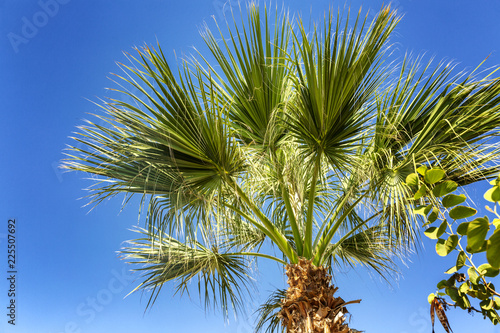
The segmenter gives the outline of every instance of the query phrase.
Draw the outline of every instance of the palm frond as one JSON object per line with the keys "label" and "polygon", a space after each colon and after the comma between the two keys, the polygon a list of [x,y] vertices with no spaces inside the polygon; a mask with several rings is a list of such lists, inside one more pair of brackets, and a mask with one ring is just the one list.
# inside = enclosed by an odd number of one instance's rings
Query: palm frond
{"label": "palm frond", "polygon": [[189,281],[198,279],[198,290],[200,298],[204,299],[205,307],[221,308],[226,317],[231,309],[242,311],[242,300],[252,295],[251,291],[252,283],[249,273],[250,262],[238,254],[229,252],[222,252],[215,245],[209,248],[197,241],[190,239],[184,242],[175,239],[166,234],[161,237],[157,233],[152,237],[148,230],[139,228],[135,231],[141,234],[142,238],[129,241],[127,246],[120,251],[125,260],[129,263],[142,266],[134,270],[142,273],[143,281],[133,291],[141,289],[152,292],[147,307],[154,304],[164,284],[174,280],[176,292],[187,292]]}
{"label": "palm frond", "polygon": [[[73,152],[63,166],[70,169],[82,171],[103,177],[93,190],[94,200],[98,201],[121,192],[157,195],[162,196],[151,201],[150,217],[155,217],[165,205],[171,210],[169,217],[178,218],[182,213],[195,212],[192,216],[185,217],[195,222],[200,215],[200,206],[206,205],[227,179],[236,178],[246,167],[236,140],[231,138],[225,111],[227,107],[217,92],[203,81],[204,75],[199,71],[189,72],[187,66],[178,78],[174,75],[161,52],[146,47],[138,51],[139,57],[133,60],[137,67],[124,66],[127,77],[120,77],[124,82],[139,90],[140,94],[135,95],[124,90],[118,91],[133,100],[134,104],[115,99],[101,106],[107,115],[98,117],[106,122],[104,126],[89,121],[89,126],[82,127],[75,140],[83,144],[83,148],[75,146],[69,148]],[[149,228],[157,227],[160,231],[165,228],[163,215],[159,218],[150,218]]]}
{"label": "palm frond", "polygon": [[256,312],[258,315],[258,320],[256,325],[255,332],[261,332],[265,329],[265,333],[280,332],[284,332],[284,328],[281,326],[280,319],[277,315],[281,309],[282,305],[281,301],[285,298],[286,294],[286,289],[277,289],[276,291],[272,292],[266,301],[260,306]]}
{"label": "palm frond", "polygon": [[353,26],[349,32],[350,22],[348,18],[342,31],[340,16],[335,23],[332,11],[325,21],[321,37],[316,29],[310,36],[299,20],[300,37],[294,34],[294,63],[298,77],[292,78],[297,95],[291,107],[289,126],[291,131],[306,151],[314,155],[324,153],[335,167],[342,169],[353,164],[355,152],[361,141],[360,137],[367,128],[367,120],[372,110],[373,97],[385,75],[381,69],[381,59],[387,39],[399,20],[395,13],[385,8],[373,21],[369,28],[365,31],[366,17],[363,21],[359,14]]}
{"label": "palm frond", "polygon": [[487,141],[495,137],[500,127],[499,104],[499,80],[489,78],[495,70],[482,79],[478,79],[472,75],[452,75],[454,66],[447,64],[440,64],[432,70],[432,60],[422,65],[422,58],[412,60],[405,58],[398,77],[393,85],[377,98],[377,116],[372,139],[362,154],[363,163],[352,171],[358,176],[360,186],[367,183],[371,194],[371,204],[374,211],[381,211],[380,223],[389,227],[388,231],[393,235],[396,242],[410,247],[418,237],[418,229],[417,220],[412,211],[413,202],[411,193],[404,183],[407,175],[413,172],[417,165],[438,166],[446,170],[448,179],[457,181],[461,186],[475,181],[493,176],[500,171],[498,156],[498,145]]}
{"label": "palm frond", "polygon": [[[230,39],[226,39],[216,21],[219,36],[219,40],[207,26],[203,31],[202,36],[220,68],[221,73],[217,74],[222,88],[231,106],[228,116],[236,133],[237,137],[249,145],[274,145],[284,129],[280,125],[282,110],[291,95],[291,89],[288,77],[290,71],[287,62],[286,52],[288,51],[291,31],[288,22],[288,13],[280,12],[276,9],[274,13],[274,31],[272,27],[273,13],[265,7],[262,14],[255,3],[250,3],[247,8],[249,20],[245,23],[242,18],[241,26],[237,23],[231,7],[232,20],[226,21],[227,32]],[[208,66],[211,73],[219,73],[206,59],[203,63]]]}
{"label": "palm frond", "polygon": [[342,239],[335,243],[330,244],[327,250],[328,266],[332,267],[342,267],[349,266],[354,268],[357,265],[363,265],[373,270],[385,278],[395,272],[396,264],[393,259],[395,254],[394,249],[388,236],[388,232],[381,226],[373,226],[375,227],[364,228],[350,236]]}

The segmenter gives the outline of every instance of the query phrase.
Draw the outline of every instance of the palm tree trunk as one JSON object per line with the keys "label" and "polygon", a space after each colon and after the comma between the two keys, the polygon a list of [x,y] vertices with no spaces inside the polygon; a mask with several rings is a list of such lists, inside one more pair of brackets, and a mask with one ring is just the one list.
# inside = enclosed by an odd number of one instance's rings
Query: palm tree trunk
{"label": "palm tree trunk", "polygon": [[348,312],[345,307],[346,304],[354,303],[358,303],[362,300],[357,300],[349,302],[345,302],[342,298],[333,296],[337,289],[331,283],[331,277],[327,272],[327,267],[316,267],[312,264],[312,260],[300,258],[298,264],[291,264],[286,266],[286,274],[288,278],[289,289],[287,289],[286,298],[282,300],[282,308],[278,315],[281,319],[282,324],[287,333],[349,333],[350,329],[345,322],[345,316]]}

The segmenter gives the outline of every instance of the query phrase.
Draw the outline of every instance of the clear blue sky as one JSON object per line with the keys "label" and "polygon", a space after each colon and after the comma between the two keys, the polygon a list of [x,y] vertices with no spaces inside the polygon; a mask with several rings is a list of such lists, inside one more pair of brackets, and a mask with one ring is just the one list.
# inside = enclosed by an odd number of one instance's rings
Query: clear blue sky
{"label": "clear blue sky", "polygon": [[[213,15],[220,20],[223,10],[223,0],[196,1],[144,0],[86,0],[0,0],[0,88],[2,99],[0,133],[2,187],[0,194],[0,310],[0,331],[21,333],[106,332],[227,332],[244,333],[252,331],[253,320],[244,317],[225,323],[220,313],[204,313],[196,297],[173,297],[171,288],[165,287],[153,310],[144,313],[148,297],[138,294],[123,298],[136,284],[128,273],[128,268],[116,255],[123,241],[135,237],[128,229],[137,223],[137,206],[131,205],[119,214],[121,202],[118,198],[107,202],[90,212],[84,205],[84,188],[91,184],[79,173],[60,173],[57,168],[69,135],[88,113],[97,112],[97,107],[88,101],[107,96],[106,88],[114,85],[105,77],[118,70],[115,61],[124,61],[123,51],[131,51],[131,46],[159,42],[173,61],[175,50],[179,54],[191,52],[190,46],[202,46],[197,29]],[[459,62],[458,69],[472,69],[489,55],[487,66],[500,65],[500,3],[493,1],[458,1],[403,0],[393,2],[405,16],[393,40],[402,55],[406,50]],[[424,242],[424,250],[411,258],[408,268],[402,267],[403,277],[389,286],[363,269],[339,271],[335,278],[341,296],[347,300],[362,298],[362,304],[350,306],[351,326],[372,333],[386,332],[409,333],[431,332],[427,296],[443,276],[442,271],[452,265],[435,255],[432,243]],[[17,219],[18,263],[18,290],[17,326],[7,325],[6,223],[9,218]],[[454,332],[500,332],[500,328],[494,327],[477,315],[473,317],[459,310],[451,310],[448,315]],[[284,287],[284,278],[273,264],[262,263],[259,275],[260,291],[255,301],[248,303],[249,314],[273,287]],[[331,1],[314,1],[311,5],[302,0],[284,2],[292,12],[300,11],[307,16],[318,17],[331,5]],[[383,1],[353,0],[350,6],[379,9]],[[477,198],[482,190],[470,189]],[[439,326],[435,332],[444,332]],[[333,6],[344,4],[338,1]]]}

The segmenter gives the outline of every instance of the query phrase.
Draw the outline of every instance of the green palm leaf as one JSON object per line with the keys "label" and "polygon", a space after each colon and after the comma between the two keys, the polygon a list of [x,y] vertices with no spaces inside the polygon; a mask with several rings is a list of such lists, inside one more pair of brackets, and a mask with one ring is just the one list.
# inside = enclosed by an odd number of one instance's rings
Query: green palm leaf
{"label": "green palm leaf", "polygon": [[165,234],[161,238],[156,235],[151,238],[151,234],[145,228],[137,230],[143,237],[129,242],[128,246],[120,252],[128,262],[142,266],[135,271],[142,272],[144,281],[133,291],[140,289],[152,290],[151,296],[147,306],[154,304],[159,293],[164,284],[174,280],[176,292],[182,293],[188,290],[188,283],[193,279],[197,279],[200,297],[204,298],[207,308],[212,304],[214,308],[221,308],[226,317],[230,308],[241,310],[243,293],[247,293],[246,297],[250,296],[251,279],[249,273],[249,261],[237,253],[222,252],[214,245],[208,248],[198,241],[189,239],[184,243]]}

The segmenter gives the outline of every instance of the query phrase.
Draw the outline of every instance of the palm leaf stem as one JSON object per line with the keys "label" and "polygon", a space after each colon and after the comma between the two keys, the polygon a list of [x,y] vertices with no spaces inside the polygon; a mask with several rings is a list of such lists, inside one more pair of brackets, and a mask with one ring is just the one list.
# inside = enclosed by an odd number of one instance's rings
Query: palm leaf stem
{"label": "palm leaf stem", "polygon": [[349,195],[347,193],[342,200],[342,201],[335,205],[336,208],[331,210],[333,211],[327,215],[329,216],[328,223],[323,223],[318,232],[316,236],[315,240],[312,247],[316,248],[318,247],[318,243],[325,237],[332,226],[336,218],[349,199]]}
{"label": "palm leaf stem", "polygon": [[275,167],[277,171],[280,185],[283,199],[292,231],[297,250],[297,252],[299,255],[303,253],[303,244],[302,237],[299,230],[295,215],[292,208],[290,201],[289,192],[284,182],[282,170],[275,162]]}
{"label": "palm leaf stem", "polygon": [[306,258],[310,258],[312,255],[312,243],[313,223],[314,215],[313,217],[314,210],[314,206],[316,193],[316,189],[317,181],[321,164],[321,157],[322,155],[321,150],[316,157],[314,166],[313,177],[311,183],[309,195],[308,206],[305,229],[304,243],[304,252],[301,254]]}
{"label": "palm leaf stem", "polygon": [[280,259],[273,256],[260,253],[256,252],[235,252],[229,254],[237,256],[239,255],[244,256],[249,256],[260,257],[276,261],[286,266],[288,263]]}
{"label": "palm leaf stem", "polygon": [[265,227],[265,233],[263,229],[263,231],[280,249],[285,255],[285,256],[289,258],[292,263],[298,263],[298,258],[297,254],[291,246],[286,238],[280,231],[250,199],[236,182],[233,182],[232,186],[234,187],[236,191],[238,196],[243,200],[256,216],[261,220]]}
{"label": "palm leaf stem", "polygon": [[336,248],[340,245],[348,238],[361,228],[367,225],[367,223],[380,214],[380,213],[376,214],[375,214],[366,220],[362,223],[354,227],[347,233],[338,241],[333,246],[332,248],[328,250],[328,253],[324,253],[321,258],[317,259],[320,265],[324,265],[329,255],[334,252]]}
{"label": "palm leaf stem", "polygon": [[268,229],[249,215],[238,208],[234,206],[224,202],[221,204],[238,214],[260,230],[274,242],[276,242],[276,239],[273,234],[270,233]]}
{"label": "palm leaf stem", "polygon": [[[331,228],[327,227],[323,232],[317,246],[315,248],[315,256],[313,262],[313,264],[317,266],[323,256],[328,244],[329,244],[338,229],[350,213],[355,207],[364,197],[368,192],[365,192],[365,194],[361,195],[343,214]],[[336,212],[332,217],[329,223],[330,225],[339,213],[341,209],[348,199],[347,195],[343,200],[342,204],[339,205]]]}

